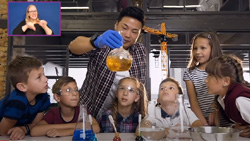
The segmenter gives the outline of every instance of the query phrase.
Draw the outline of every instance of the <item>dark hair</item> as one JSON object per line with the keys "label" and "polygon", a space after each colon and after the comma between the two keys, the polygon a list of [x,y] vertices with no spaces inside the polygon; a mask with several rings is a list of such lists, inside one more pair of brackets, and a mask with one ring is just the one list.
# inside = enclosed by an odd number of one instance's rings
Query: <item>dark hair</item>
{"label": "dark hair", "polygon": [[52,93],[60,95],[60,91],[62,87],[63,86],[64,86],[72,82],[75,82],[76,84],[76,80],[73,78],[69,76],[65,76],[63,77],[62,77],[58,80],[56,81],[52,88]]}
{"label": "dark hair", "polygon": [[33,57],[27,56],[16,56],[9,64],[7,70],[7,75],[10,80],[12,84],[12,86],[16,88],[16,84],[20,82],[27,83],[29,75],[30,72],[34,69],[38,69],[43,65],[41,61],[38,59]]}
{"label": "dark hair", "polygon": [[190,58],[188,66],[189,70],[193,70],[195,67],[199,65],[198,62],[198,61],[195,57],[193,52],[194,48],[194,45],[197,38],[204,38],[209,40],[209,44],[211,48],[211,51],[209,59],[210,60],[214,58],[222,55],[222,51],[220,46],[220,42],[216,34],[212,32],[203,32],[196,34],[192,39],[192,43],[190,53]]}
{"label": "dark hair", "polygon": [[250,86],[248,82],[244,80],[243,73],[243,71],[241,61],[238,57],[232,54],[228,54],[230,55],[223,55],[219,57],[217,57],[211,60],[207,65],[205,70],[208,74],[217,78],[230,77],[231,81],[230,83],[232,84],[235,83],[240,83],[244,84],[249,87]]}
{"label": "dark hair", "polygon": [[139,9],[141,8],[135,7],[128,7],[124,9],[120,12],[118,19],[117,17],[117,21],[119,22],[123,19],[122,18],[126,16],[134,18],[140,21],[142,25],[143,28],[145,20],[144,18],[144,14],[143,10]]}
{"label": "dark hair", "polygon": [[[137,78],[133,77],[126,77],[120,80],[118,85],[120,85],[123,81],[129,79],[127,80],[131,80],[135,82],[137,90],[138,90],[140,97],[139,101],[133,103],[132,109],[133,107],[133,112],[139,112],[142,116],[142,118],[146,116],[147,108],[147,103],[148,101],[147,94],[144,84],[141,83]],[[116,97],[113,103],[113,106],[111,110],[112,110],[112,117],[113,117],[116,125],[117,121],[118,105],[118,98]]]}
{"label": "dark hair", "polygon": [[178,88],[179,92],[179,94],[183,94],[183,90],[182,87],[178,81],[173,78],[169,77],[167,78],[161,81],[163,82],[160,83],[160,87],[163,83],[168,82],[172,82],[176,84]]}

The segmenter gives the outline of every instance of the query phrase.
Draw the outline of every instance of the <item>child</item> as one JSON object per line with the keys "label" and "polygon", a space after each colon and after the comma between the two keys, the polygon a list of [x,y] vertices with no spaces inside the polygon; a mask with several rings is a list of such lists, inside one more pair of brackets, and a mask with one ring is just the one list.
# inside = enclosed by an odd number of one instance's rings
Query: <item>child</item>
{"label": "child", "polygon": [[208,73],[208,78],[207,76],[206,82],[208,89],[209,94],[214,94],[218,95],[217,101],[221,106],[224,110],[225,114],[233,121],[236,123],[240,123],[242,125],[247,125],[249,131],[248,132],[248,138],[250,132],[249,128],[250,120],[250,107],[249,109],[250,101],[250,84],[244,80],[243,75],[243,70],[241,64],[240,59],[233,55],[222,55],[224,56],[214,58],[214,59],[209,62],[206,68],[206,72]]}
{"label": "child", "polygon": [[13,60],[12,60],[8,66],[7,70],[7,74],[12,84],[15,89],[9,94],[4,97],[0,102],[0,135],[3,136],[10,135],[10,139],[13,140],[23,139],[27,135],[28,135],[30,131],[42,118],[44,114],[45,109],[49,108],[50,102],[49,95],[46,93],[48,89],[48,79],[44,74],[44,70],[43,65],[41,61],[35,58],[26,56],[18,56]]}
{"label": "child", "polygon": [[146,115],[147,107],[147,98],[146,91],[144,85],[135,78],[131,77],[125,77],[119,81],[118,86],[116,93],[116,97],[113,104],[113,108],[109,110],[102,114],[102,116],[98,119],[101,130],[101,132],[109,133],[114,132],[112,125],[109,120],[108,115],[112,115],[116,127],[118,132],[127,133],[135,133],[138,123],[138,115],[141,114],[142,118]]}
{"label": "child", "polygon": [[[67,136],[73,135],[79,113],[79,105],[78,107],[79,99],[79,94],[76,82],[74,78],[70,77],[61,77],[53,86],[52,91],[54,95],[54,99],[59,103],[60,107],[57,107],[52,109],[47,112],[42,121],[40,121],[38,125],[34,127],[31,131],[31,136],[42,136],[46,135],[50,137]],[[96,120],[94,118],[93,120],[93,129],[94,133],[99,132],[100,129],[98,124]]]}
{"label": "child", "polygon": [[210,113],[212,112],[210,107],[213,101],[214,97],[213,95],[208,95],[208,91],[205,82],[206,76],[207,78],[207,73],[205,72],[205,68],[208,62],[213,58],[222,55],[222,53],[218,37],[213,33],[211,32],[201,32],[203,33],[199,33],[193,37],[192,42],[190,59],[187,70],[184,73],[183,80],[185,81],[191,107],[192,110],[196,115],[202,122],[204,125],[208,125],[208,124],[207,120]]}
{"label": "child", "polygon": [[[166,78],[160,83],[159,90],[159,94],[158,103],[159,107],[156,108],[157,117],[162,121],[163,125],[163,127],[167,128],[171,125],[170,120],[171,116],[176,113],[176,103],[175,103],[177,99],[176,99],[177,94],[183,94],[183,92],[182,88],[179,83],[179,82],[172,78]],[[188,117],[188,119],[184,119],[184,120],[188,120],[187,122],[189,123],[190,121],[190,126],[193,127],[201,126],[203,125],[202,123],[196,116],[192,111],[190,108],[185,107],[186,112]],[[158,116],[161,115],[161,117]]]}

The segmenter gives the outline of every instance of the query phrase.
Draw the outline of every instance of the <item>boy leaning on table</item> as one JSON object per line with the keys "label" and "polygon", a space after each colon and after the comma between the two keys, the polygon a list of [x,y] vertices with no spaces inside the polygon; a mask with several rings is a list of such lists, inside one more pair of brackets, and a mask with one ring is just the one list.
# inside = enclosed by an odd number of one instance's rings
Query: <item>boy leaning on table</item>
{"label": "boy leaning on table", "polygon": [[41,61],[35,58],[26,56],[18,56],[9,63],[7,70],[7,75],[11,82],[14,89],[11,93],[6,95],[3,99],[0,100],[0,135],[5,136],[9,135],[11,140],[23,139],[26,135],[30,133],[30,131],[43,117],[45,109],[50,106],[50,101],[49,96],[47,92],[48,88],[48,79],[44,74],[44,70],[43,65]]}
{"label": "boy leaning on table", "polygon": [[[76,81],[73,77],[65,76],[56,81],[52,88],[52,91],[54,95],[54,98],[57,102],[61,106],[50,109],[43,118],[31,131],[31,136],[44,136],[53,137],[72,136],[74,133],[75,127],[78,120],[79,112],[80,112],[79,101],[79,93]],[[100,132],[100,128],[98,123],[97,123],[96,119],[92,118],[93,124],[93,131],[96,133]]]}

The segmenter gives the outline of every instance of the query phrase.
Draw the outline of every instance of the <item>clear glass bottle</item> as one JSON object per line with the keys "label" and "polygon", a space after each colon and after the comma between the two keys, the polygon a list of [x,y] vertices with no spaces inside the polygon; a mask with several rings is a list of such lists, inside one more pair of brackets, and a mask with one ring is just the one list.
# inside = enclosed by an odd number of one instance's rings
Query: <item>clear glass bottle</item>
{"label": "clear glass bottle", "polygon": [[117,48],[111,51],[108,55],[107,60],[106,58],[107,67],[112,71],[127,71],[131,68],[132,62],[132,57],[129,52],[122,47],[118,48]]}
{"label": "clear glass bottle", "polygon": [[170,126],[167,137],[167,140],[191,140],[190,131],[189,133],[190,123],[189,118],[185,107],[184,104],[183,94],[177,94],[176,96],[176,100],[175,104],[176,106],[175,113],[171,116],[170,121]]}
{"label": "clear glass bottle", "polygon": [[[108,56],[106,60],[107,67],[112,71],[116,72],[117,71],[127,71],[131,68],[133,59],[130,53],[121,46],[120,48],[117,48],[109,52]],[[121,31],[117,31],[122,35],[123,32]]]}
{"label": "clear glass bottle", "polygon": [[141,134],[142,137],[147,141],[157,141],[162,139],[165,135],[165,129],[164,129],[162,121],[157,118],[156,111],[156,101],[150,101],[148,105],[148,114],[144,117],[142,121],[140,130]]}
{"label": "clear glass bottle", "polygon": [[89,117],[92,117],[88,115],[87,111],[87,107],[84,105],[80,105],[80,110],[78,118],[72,140],[75,141],[97,141],[97,138],[96,138],[94,133],[93,132],[90,120],[89,121]]}

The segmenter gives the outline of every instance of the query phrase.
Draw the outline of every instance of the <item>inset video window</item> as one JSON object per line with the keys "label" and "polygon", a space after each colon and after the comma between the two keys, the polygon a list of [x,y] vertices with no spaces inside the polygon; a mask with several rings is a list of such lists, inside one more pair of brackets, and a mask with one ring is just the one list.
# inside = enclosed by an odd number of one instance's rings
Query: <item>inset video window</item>
{"label": "inset video window", "polygon": [[8,35],[11,36],[61,36],[61,12],[60,8],[61,6],[61,2],[8,2]]}

